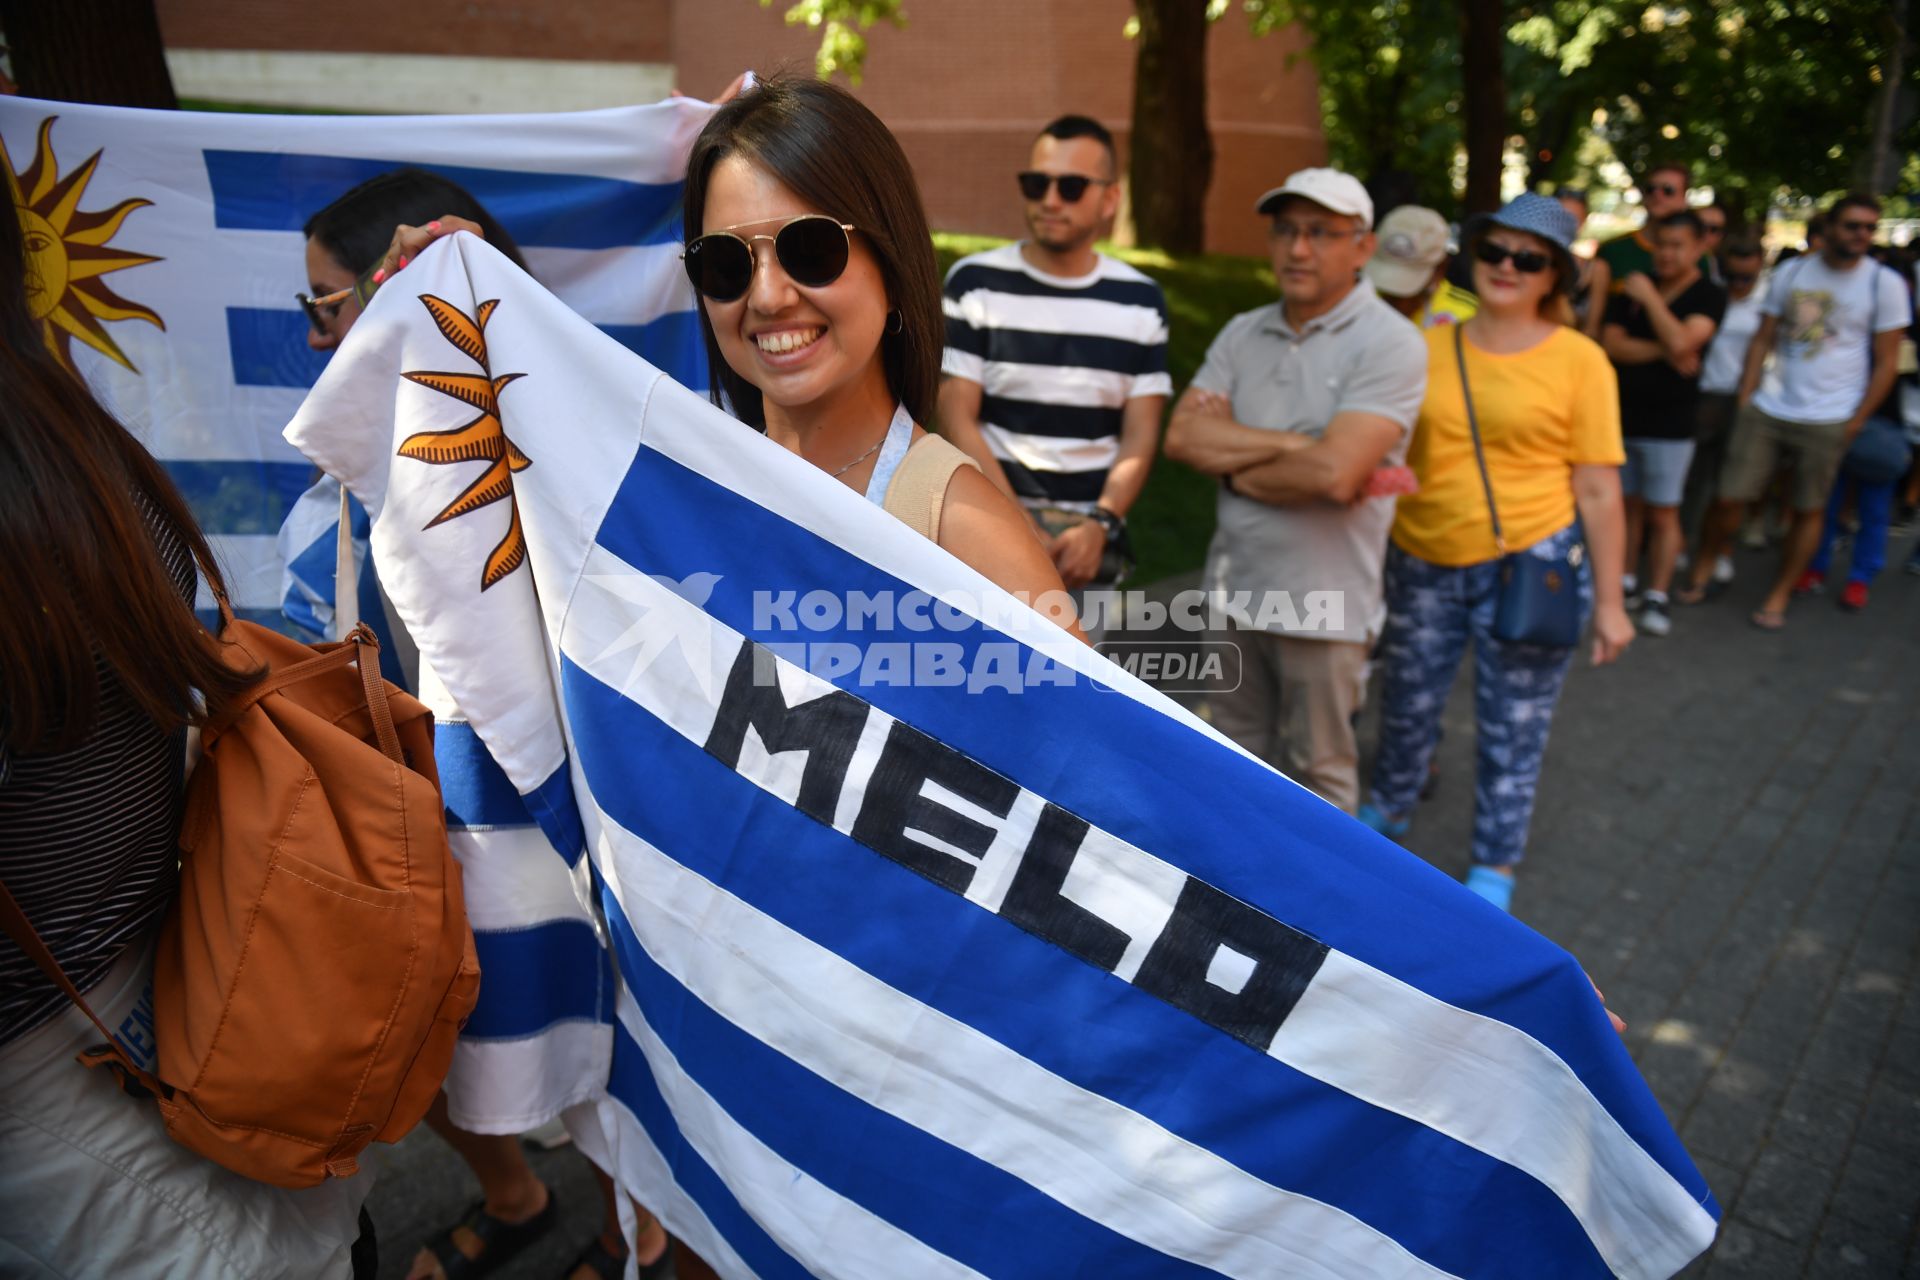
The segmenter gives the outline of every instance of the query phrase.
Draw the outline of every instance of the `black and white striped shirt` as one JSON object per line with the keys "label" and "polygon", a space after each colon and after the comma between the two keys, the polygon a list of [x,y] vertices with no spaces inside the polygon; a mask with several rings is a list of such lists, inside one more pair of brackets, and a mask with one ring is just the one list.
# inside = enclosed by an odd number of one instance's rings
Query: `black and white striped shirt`
{"label": "black and white striped shirt", "polygon": [[[11,754],[0,744],[0,877],[69,977],[84,992],[106,975],[128,941],[156,925],[173,898],[178,878],[177,846],[183,791],[184,735],[159,731],[103,661],[95,659],[101,689],[94,728],[82,743],[67,751],[31,755]],[[7,935],[0,934],[0,1044],[9,1043],[52,1018],[69,1002]],[[177,589],[191,602],[195,579],[187,546],[148,512],[149,523]]]}
{"label": "black and white striped shirt", "polygon": [[944,293],[947,333],[942,372],[982,386],[981,429],[988,444],[1005,469],[1015,491],[1031,503],[1091,510],[1117,457],[1123,409],[1131,398],[1171,394],[1166,362],[1167,306],[1159,285],[1136,269],[1101,254],[1092,273],[1074,279],[1049,275],[1028,264],[1017,243],[960,259],[948,273]]}

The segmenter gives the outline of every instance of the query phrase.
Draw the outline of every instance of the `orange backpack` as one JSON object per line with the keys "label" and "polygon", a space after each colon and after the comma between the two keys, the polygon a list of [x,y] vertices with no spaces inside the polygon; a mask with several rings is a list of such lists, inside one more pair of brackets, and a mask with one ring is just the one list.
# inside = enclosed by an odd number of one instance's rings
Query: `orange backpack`
{"label": "orange backpack", "polygon": [[[433,752],[431,712],[378,675],[378,642],[364,624],[339,643],[310,646],[234,617],[222,601],[224,651],[235,666],[266,668],[263,680],[202,734],[203,755],[187,790],[179,897],[163,926],[154,959],[155,1071],[141,1070],[112,1040],[79,1056],[85,1065],[112,1067],[131,1091],[152,1092],[174,1140],[233,1171],[276,1186],[304,1187],[357,1172],[359,1155],[371,1141],[397,1142],[423,1117],[447,1073],[459,1029],[475,1003],[480,975],[457,865],[449,848]],[[83,1009],[87,1008],[36,936],[21,945]]]}

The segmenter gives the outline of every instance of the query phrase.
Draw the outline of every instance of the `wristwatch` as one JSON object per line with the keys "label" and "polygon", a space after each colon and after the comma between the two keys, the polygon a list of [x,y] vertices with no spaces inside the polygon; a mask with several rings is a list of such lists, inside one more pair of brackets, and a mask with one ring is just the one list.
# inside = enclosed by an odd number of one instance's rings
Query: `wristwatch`
{"label": "wristwatch", "polygon": [[1119,514],[1104,506],[1096,506],[1091,516],[1094,521],[1100,524],[1109,538],[1124,530],[1125,521]]}

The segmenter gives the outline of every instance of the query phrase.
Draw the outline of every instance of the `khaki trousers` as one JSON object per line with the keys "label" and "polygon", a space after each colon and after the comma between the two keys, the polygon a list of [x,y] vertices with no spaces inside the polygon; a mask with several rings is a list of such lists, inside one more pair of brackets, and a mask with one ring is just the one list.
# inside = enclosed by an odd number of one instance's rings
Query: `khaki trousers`
{"label": "khaki trousers", "polygon": [[1234,627],[1212,638],[1236,644],[1241,654],[1238,686],[1209,691],[1212,724],[1216,729],[1345,812],[1354,813],[1359,801],[1358,754],[1354,720],[1364,704],[1368,669],[1368,646],[1362,642],[1300,637]]}

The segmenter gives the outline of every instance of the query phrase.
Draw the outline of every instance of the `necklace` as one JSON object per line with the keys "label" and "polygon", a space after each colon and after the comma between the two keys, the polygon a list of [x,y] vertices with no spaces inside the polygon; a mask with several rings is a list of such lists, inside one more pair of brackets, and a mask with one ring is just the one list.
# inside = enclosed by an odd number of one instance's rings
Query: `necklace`
{"label": "necklace", "polygon": [[832,477],[837,478],[861,463],[874,454],[886,440],[891,431],[891,424],[888,431],[883,433],[868,449],[848,463],[831,473]]}

